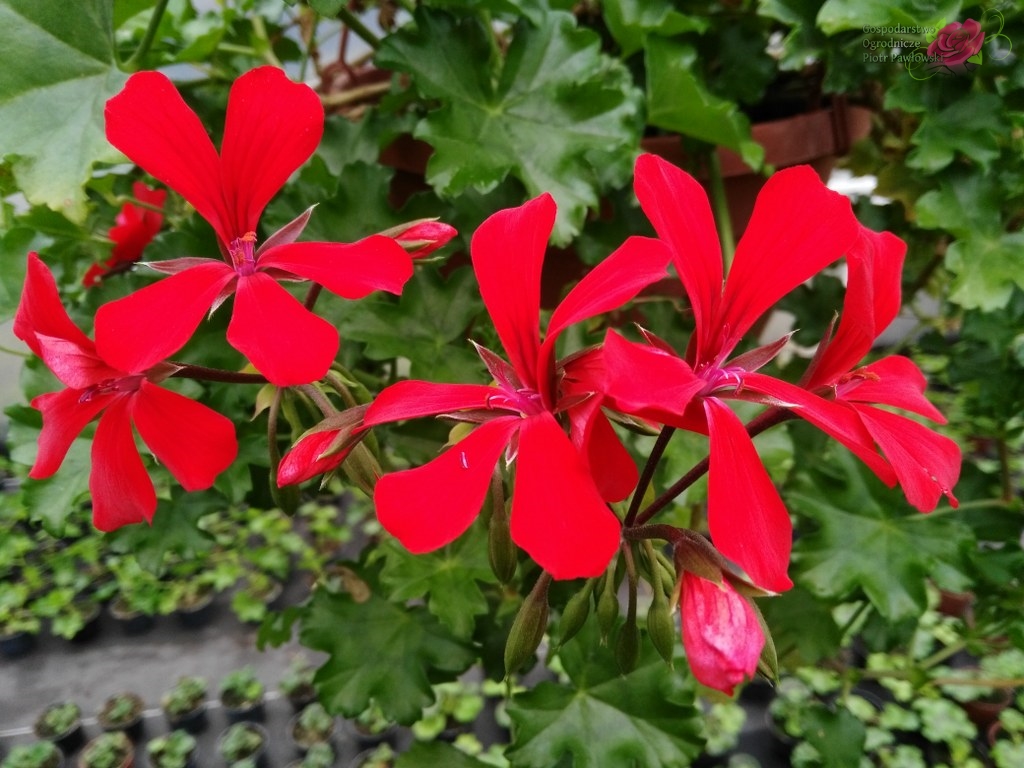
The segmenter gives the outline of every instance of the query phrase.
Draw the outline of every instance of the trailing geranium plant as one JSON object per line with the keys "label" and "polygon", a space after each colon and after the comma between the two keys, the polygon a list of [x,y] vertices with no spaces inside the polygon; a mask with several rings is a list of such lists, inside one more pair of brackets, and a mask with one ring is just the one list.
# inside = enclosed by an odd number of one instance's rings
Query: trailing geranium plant
{"label": "trailing geranium plant", "polygon": [[[729,694],[758,675],[778,672],[771,606],[818,597],[872,603],[884,617],[914,611],[919,585],[895,608],[864,567],[827,591],[818,572],[841,520],[868,542],[875,524],[904,532],[909,509],[954,511],[961,456],[957,444],[920,420],[945,421],[925,395],[925,375],[908,356],[871,351],[900,308],[904,243],[860,223],[849,202],[805,166],[779,171],[766,182],[735,254],[701,185],[685,171],[635,148],[633,93],[609,88],[626,74],[568,14],[543,8],[504,37],[486,14],[465,22],[427,10],[382,48],[380,62],[405,65],[441,31],[460,26],[497,78],[476,84],[490,95],[464,116],[450,106],[430,115],[416,132],[442,145],[427,178],[445,177],[444,196],[415,195],[397,209],[377,157],[398,122],[372,138],[374,115],[357,124],[324,115],[331,97],[293,79],[265,25],[252,23],[269,63],[252,68],[218,58],[209,82],[175,83],[162,71],[136,70],[105,97],[104,137],[129,159],[93,183],[106,253],[75,254],[44,240],[20,241],[26,271],[13,329],[37,359],[27,364],[32,409],[15,409],[18,459],[31,466],[25,492],[29,505],[51,498],[64,477],[66,502],[90,505],[95,526],[136,542],[161,540],[160,556],[185,565],[211,533],[210,511],[276,505],[294,514],[304,497],[335,503],[355,520],[371,505],[376,523],[362,527],[358,546],[322,565],[309,599],[263,621],[262,640],[283,641],[297,624],[302,643],[327,655],[313,682],[329,714],[356,717],[371,708],[393,723],[414,724],[435,700],[435,686],[479,664],[490,679],[513,678],[547,648],[565,675],[520,693],[508,704],[514,735],[505,756],[517,768],[627,754],[638,764],[681,766],[700,751],[696,682]],[[524,186],[479,174],[440,136],[440,126],[467,128],[513,109],[519,130],[562,98],[571,81],[588,97],[597,132],[577,151],[541,152],[513,174]],[[566,242],[599,188],[619,184],[632,167],[633,192],[647,221],[629,211],[595,267],[545,302],[544,280],[551,242]],[[826,294],[814,357],[782,365],[791,335],[761,336],[760,322],[781,300],[839,263],[847,270],[845,293]],[[588,77],[556,79],[519,100],[534,63],[550,55],[590,63]],[[899,579],[922,581],[933,562],[955,567],[956,555],[937,545],[901,554]],[[260,547],[294,551],[281,532],[248,528]],[[665,300],[657,291],[672,271],[686,300]],[[569,111],[558,124],[586,128],[585,114]],[[774,434],[783,446],[781,460],[765,447]],[[304,6],[296,10],[296,29],[310,29]],[[586,720],[597,709],[606,714],[596,733]],[[348,5],[326,3],[354,26]],[[419,72],[418,93],[438,96]],[[886,504],[856,506],[857,493]],[[808,533],[794,547],[794,521]]]}

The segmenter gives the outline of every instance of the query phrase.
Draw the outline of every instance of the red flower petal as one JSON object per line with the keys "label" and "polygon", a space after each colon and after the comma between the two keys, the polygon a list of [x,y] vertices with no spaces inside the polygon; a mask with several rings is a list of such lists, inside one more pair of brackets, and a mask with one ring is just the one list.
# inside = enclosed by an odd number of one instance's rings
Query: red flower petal
{"label": "red flower petal", "polygon": [[666,241],[672,252],[672,260],[684,286],[694,312],[699,349],[703,350],[713,330],[711,324],[721,298],[723,278],[723,264],[720,244],[713,214],[706,192],[693,177],[664,160],[652,155],[641,155],[635,164],[635,190],[642,209],[652,223],[659,237]]}
{"label": "red flower petal", "polygon": [[620,542],[620,523],[601,497],[585,462],[551,414],[543,413],[523,420],[520,431],[511,517],[511,533],[513,540],[556,580],[598,576],[605,571]]}
{"label": "red flower petal", "polygon": [[31,401],[31,406],[42,413],[43,425],[38,441],[38,451],[36,461],[29,474],[32,479],[44,479],[54,474],[61,465],[72,443],[86,426],[114,397],[109,395],[96,397],[82,401],[82,390],[66,389],[59,392],[40,395]]}
{"label": "red flower petal", "polygon": [[228,342],[245,355],[255,368],[273,384],[280,386],[298,385],[318,380],[326,374],[334,360],[339,347],[338,333],[334,326],[305,308],[302,303],[269,276],[258,272],[249,276],[239,277],[236,289],[234,308],[227,334]]}
{"label": "red flower petal", "polygon": [[558,335],[568,326],[617,308],[634,297],[644,288],[667,275],[666,268],[670,259],[670,251],[660,240],[635,236],[629,238],[609,256],[586,275],[569,293],[556,308],[551,317],[541,349],[543,358],[538,366],[542,376],[548,370]]}
{"label": "red flower petal", "polygon": [[97,312],[95,322],[96,345],[100,356],[112,366],[126,372],[141,373],[177,352],[189,339],[223,288],[235,278],[235,272],[223,262],[209,260],[204,264],[193,267],[152,284],[124,298],[101,306]]}
{"label": "red flower petal", "polygon": [[92,467],[89,484],[93,505],[93,523],[101,531],[112,531],[125,525],[151,520],[157,504],[154,488],[136,447],[135,440],[129,417],[129,397],[120,397],[111,402],[102,416],[96,430],[92,450]]}
{"label": "red flower petal", "polygon": [[188,106],[169,79],[159,72],[139,72],[131,76],[122,91],[107,102],[105,111],[107,139],[137,165],[183,196],[213,228],[224,243],[244,233],[234,231],[232,211],[228,207],[222,193],[221,163],[213,144],[199,118]]}
{"label": "red flower petal", "polygon": [[553,229],[557,210],[553,198],[548,194],[543,194],[519,207],[502,210],[487,218],[474,233],[471,243],[471,258],[482,297],[510,361],[525,386],[538,391],[539,316],[541,271],[548,240]]}
{"label": "red flower petal", "polygon": [[139,391],[132,399],[132,419],[144,442],[187,491],[194,491],[209,488],[218,474],[230,466],[237,454],[237,445],[233,423],[229,419],[205,406],[181,395],[144,381]]}
{"label": "red flower petal", "polygon": [[[114,243],[111,260],[107,266],[113,267],[134,262],[140,259],[144,249],[159,231],[162,225],[163,217],[161,213],[126,202],[116,218],[117,225],[109,229],[109,237]],[[166,190],[154,190],[139,182],[134,182],[133,187],[133,195],[141,202],[162,208],[167,194]]]}
{"label": "red flower petal", "polygon": [[443,384],[414,380],[398,382],[384,389],[370,405],[363,422],[368,427],[385,423],[470,409],[482,409],[487,407],[487,399],[499,393],[497,388],[483,385],[463,384]]}
{"label": "red flower petal", "polygon": [[258,270],[279,269],[318,283],[333,293],[348,299],[359,299],[378,289],[399,295],[413,272],[412,258],[391,238],[375,235],[352,244],[307,242],[287,244],[269,249],[261,254],[258,260]]}
{"label": "red flower petal", "polygon": [[710,459],[708,505],[709,530],[714,543],[724,556],[738,564],[759,587],[781,593],[793,586],[787,574],[792,541],[792,524],[788,513],[759,457],[752,441],[738,417],[724,404],[715,398],[706,398],[704,404],[710,430]]}
{"label": "red flower petal", "polygon": [[960,474],[961,456],[960,448],[955,442],[912,420],[880,409],[866,406],[855,407],[867,428],[891,463],[909,503],[922,512],[929,512],[935,508],[941,495],[945,495],[953,508],[959,505],[952,491]]}
{"label": "red flower petal", "polygon": [[42,357],[41,347],[37,334],[68,340],[83,349],[93,349],[93,343],[70,319],[61,301],[53,275],[35,252],[30,252],[27,259],[26,278],[22,294],[12,327],[15,336],[27,344],[35,355]]}
{"label": "red flower petal", "polygon": [[223,193],[229,217],[227,224],[230,235],[224,242],[256,229],[260,215],[269,201],[285,183],[290,175],[308,159],[318,146],[323,132],[324,112],[318,96],[309,86],[291,81],[283,71],[275,67],[263,66],[245,73],[235,81],[230,91],[221,154]]}
{"label": "red flower petal", "polygon": [[609,329],[602,351],[606,374],[606,394],[612,401],[616,410],[680,428],[688,428],[682,417],[688,405],[706,386],[706,382],[695,375],[689,365],[678,357],[651,346],[630,342]]}
{"label": "red flower petal", "polygon": [[684,570],[682,577],[681,607],[682,637],[687,659],[694,676],[701,684],[722,691],[731,697],[736,685],[754,677],[765,639],[754,609],[747,600],[736,592],[726,579],[717,584]]}
{"label": "red flower petal", "polygon": [[46,365],[64,385],[74,389],[83,390],[107,380],[122,378],[124,373],[108,366],[97,355],[91,342],[86,349],[73,342],[39,334],[37,339],[41,347],[41,356]]}
{"label": "red flower petal", "polygon": [[849,198],[828,189],[810,166],[799,166],[779,171],[769,179],[758,196],[749,224],[737,247],[735,258],[724,288],[721,313],[716,319],[718,339],[708,350],[701,349],[701,356],[727,354],[760,316],[783,296],[839,258],[856,243],[860,226],[853,214]]}
{"label": "red flower petal", "polygon": [[897,482],[896,474],[886,460],[878,454],[874,441],[854,409],[843,403],[824,399],[800,387],[762,374],[751,373],[744,375],[743,384],[744,388],[767,395],[784,403],[792,412],[814,425],[846,447],[865,463],[885,484],[891,487]]}
{"label": "red flower petal", "polygon": [[901,356],[889,356],[863,368],[862,372],[878,377],[878,379],[853,377],[849,383],[839,385],[837,395],[839,399],[854,402],[886,404],[922,415],[938,423],[946,423],[946,419],[923,395],[926,384],[926,379],[917,366],[910,360]]}
{"label": "red flower petal", "polygon": [[824,342],[825,348],[805,375],[805,385],[810,389],[834,383],[838,377],[850,370],[866,355],[874,341],[898,314],[901,301],[901,276],[906,246],[904,242],[890,233],[876,233],[861,226],[856,243],[847,256],[848,270],[847,289],[838,330],[833,338]]}
{"label": "red flower petal", "polygon": [[580,406],[570,410],[571,439],[578,451],[585,457],[590,475],[604,501],[615,502],[625,499],[635,488],[639,474],[633,459],[623,445],[600,407],[600,398],[595,396]]}
{"label": "red flower petal", "polygon": [[479,425],[468,436],[427,464],[417,468],[385,475],[375,484],[374,497],[378,518],[382,525],[410,551],[417,554],[432,551],[453,541],[467,529],[479,513],[496,464],[521,420],[515,416],[495,420]]}

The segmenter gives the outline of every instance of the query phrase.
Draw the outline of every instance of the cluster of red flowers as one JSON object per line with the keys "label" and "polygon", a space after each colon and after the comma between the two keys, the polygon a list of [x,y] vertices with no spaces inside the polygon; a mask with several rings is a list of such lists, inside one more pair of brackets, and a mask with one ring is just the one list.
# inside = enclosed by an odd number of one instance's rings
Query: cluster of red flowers
{"label": "cluster of red flowers", "polygon": [[[899,308],[903,242],[860,226],[845,198],[827,189],[809,167],[781,171],[768,180],[726,276],[710,204],[695,179],[655,156],[641,156],[636,165],[635,192],[658,238],[631,237],[578,284],[553,312],[543,335],[540,326],[540,275],[557,208],[548,194],[490,216],[471,237],[472,268],[506,356],[476,347],[492,381],[478,385],[402,381],[387,388],[369,405],[330,416],[297,441],[278,467],[278,484],[296,483],[337,468],[369,429],[388,422],[441,415],[473,425],[467,435],[425,465],[385,475],[377,481],[373,497],[381,524],[412,552],[429,552],[454,540],[473,523],[502,458],[514,471],[510,531],[513,540],[555,579],[594,577],[604,572],[621,544],[621,523],[608,504],[628,498],[638,482],[637,468],[610,424],[609,413],[708,436],[710,457],[708,516],[711,540],[724,559],[710,570],[706,558],[691,567],[677,551],[685,648],[700,682],[728,691],[754,673],[765,637],[743,582],[768,593],[789,589],[790,519],[746,429],[728,402],[750,400],[804,418],[847,446],[890,486],[898,482],[913,505],[926,512],[945,494],[952,504],[960,457],[956,444],[908,417],[877,406],[890,406],[942,422],[942,417],[923,396],[924,376],[907,358],[891,357],[857,367]],[[316,94],[267,66],[243,75],[232,88],[220,153],[167,77],[151,72],[135,74],[107,106],[107,138],[136,164],[182,196],[214,228],[223,258],[184,257],[149,265],[169,276],[98,310],[93,343],[67,317],[48,269],[33,253],[15,331],[68,388],[33,400],[45,420],[32,478],[53,475],[76,436],[98,415],[90,483],[96,526],[106,530],[153,517],[157,498],[135,444],[133,428],[187,490],[207,488],[238,452],[232,425],[224,416],[158,385],[182,368],[169,360],[190,338],[205,316],[233,296],[227,339],[274,386],[313,383],[327,373],[338,351],[338,332],[278,283],[306,280],[352,300],[379,289],[398,294],[413,272],[413,260],[450,240],[455,231],[443,224],[421,223],[393,236],[375,235],[353,244],[297,242],[309,212],[256,246],[257,225],[264,207],[321,141],[324,113]],[[845,255],[850,271],[839,328],[831,328],[799,384],[792,384],[757,372],[781,350],[787,339],[735,356],[733,351],[762,315],[785,294]],[[602,346],[559,359],[555,342],[569,326],[618,308],[665,275],[673,264],[693,308],[696,331],[682,356],[647,329],[640,344],[609,331]],[[123,246],[107,267],[134,261],[161,224],[160,214],[127,206],[110,236]],[[164,196],[136,186],[136,197],[158,209]]]}

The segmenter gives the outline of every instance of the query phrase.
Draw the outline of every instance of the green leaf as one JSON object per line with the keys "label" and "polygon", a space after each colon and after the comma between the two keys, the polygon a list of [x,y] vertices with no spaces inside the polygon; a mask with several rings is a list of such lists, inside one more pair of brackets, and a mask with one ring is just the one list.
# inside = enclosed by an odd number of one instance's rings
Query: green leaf
{"label": "green leaf", "polygon": [[832,657],[838,650],[842,639],[840,630],[832,616],[831,606],[817,600],[804,589],[796,587],[778,596],[758,601],[758,605],[767,621],[780,656],[788,664],[794,661],[802,665],[812,665],[823,659]]}
{"label": "green leaf", "polygon": [[920,125],[911,138],[916,147],[908,156],[907,166],[931,172],[940,170],[950,164],[959,152],[976,161],[984,169],[1000,155],[997,137],[1008,134],[1010,128],[1002,115],[1002,99],[994,94],[971,93],[939,112],[925,114]]}
{"label": "green leaf", "polygon": [[753,168],[760,168],[764,158],[764,149],[751,138],[749,121],[736,103],[711,95],[698,77],[697,52],[692,46],[661,38],[650,38],[646,51],[648,122],[652,125],[734,150]]}
{"label": "green leaf", "polygon": [[[91,456],[92,440],[75,439],[55,476],[42,480],[26,479],[22,485],[22,499],[32,519],[41,520],[46,529],[56,536],[60,536],[69,515],[80,503],[84,495],[88,493],[88,483],[92,465]],[[19,450],[13,458],[21,461],[25,456]]]}
{"label": "green leaf", "polygon": [[127,79],[114,65],[110,0],[0,0],[0,49],[5,53],[5,65],[0,75],[0,157],[9,164],[19,186],[29,201],[62,211],[73,221],[83,221],[86,211],[84,186],[94,161],[114,161],[120,156],[105,142],[103,112],[105,101],[119,90]]}
{"label": "green leaf", "polygon": [[317,672],[315,682],[321,700],[330,711],[350,717],[358,715],[373,703],[377,704],[388,718],[403,724],[414,723],[434,698],[430,684],[439,670],[454,676],[468,668],[476,657],[471,650],[453,636],[423,607],[409,607],[388,602],[373,585],[360,603],[352,595],[333,593],[321,588],[315,591],[300,631],[302,645],[330,654],[328,660]]}
{"label": "green leaf", "polygon": [[1024,233],[1015,232],[993,237],[980,235],[959,240],[948,247],[945,257],[945,264],[956,276],[952,284],[950,300],[965,308],[992,311],[1006,307],[1016,287],[1024,288]]}
{"label": "green leaf", "polygon": [[990,175],[978,172],[950,172],[943,174],[938,190],[931,190],[920,196],[916,206],[917,224],[922,228],[944,230],[959,238],[964,238],[979,234],[990,237],[996,237],[1004,231],[1000,215],[1000,190]]}
{"label": "green leaf", "polygon": [[468,639],[473,633],[475,625],[474,616],[487,613],[488,603],[477,582],[497,583],[489,565],[486,532],[480,524],[472,526],[460,539],[433,553],[416,556],[394,541],[386,542],[383,547],[385,565],[381,573],[381,582],[391,591],[391,600],[407,600],[427,597],[427,609],[445,624],[459,638]]}
{"label": "green leaf", "polygon": [[397,357],[407,357],[411,363],[411,377],[432,380],[467,381],[481,378],[479,360],[466,342],[452,347],[452,342],[466,338],[471,321],[478,315],[482,308],[472,271],[466,267],[456,270],[445,280],[434,268],[419,269],[406,285],[398,302],[383,299],[366,301],[352,307],[341,324],[342,336],[366,343],[365,355],[374,360],[386,360]]}
{"label": "green leaf", "polygon": [[172,553],[186,560],[192,560],[214,548],[214,540],[199,528],[199,518],[224,507],[223,497],[214,492],[203,492],[189,493],[176,489],[170,501],[160,500],[151,525],[126,526],[111,534],[112,545],[121,551],[132,552],[143,567],[153,573],[163,573],[167,554]]}
{"label": "green leaf", "polygon": [[866,26],[875,27],[885,27],[900,25],[922,30],[933,27],[942,20],[956,17],[960,7],[960,0],[827,0],[821,8],[817,20],[819,26],[829,35],[846,30],[861,29]]}
{"label": "green leaf", "polygon": [[643,48],[646,36],[653,33],[661,36],[668,37],[687,32],[703,32],[709,25],[709,19],[696,16],[687,16],[677,11],[670,0],[621,0],[603,4],[602,8],[604,19],[612,36],[619,45],[623,59]]}
{"label": "green leaf", "polygon": [[620,675],[611,650],[598,641],[596,622],[590,622],[558,655],[572,683],[565,685],[545,681],[509,703],[508,712],[515,726],[516,741],[506,754],[514,768],[550,768],[555,765],[591,768],[602,766],[657,766],[667,768],[686,766],[701,751],[700,718],[693,704],[693,685],[682,671],[685,663],[669,669],[649,643],[645,644],[639,664],[629,675]]}
{"label": "green leaf", "polygon": [[972,539],[970,530],[947,517],[927,517],[915,511],[910,513],[899,489],[886,489],[846,451],[833,446],[837,473],[831,477],[825,474],[825,469],[805,471],[800,478],[801,490],[786,495],[791,509],[815,519],[820,528],[796,540],[793,554],[794,580],[819,598],[844,598],[861,589],[881,615],[891,622],[919,616],[927,605],[925,582],[936,562],[960,563],[960,545]]}
{"label": "green leaf", "polygon": [[405,28],[387,39],[376,56],[379,65],[410,73],[420,95],[441,103],[418,124],[415,135],[431,144],[435,150],[427,166],[427,180],[443,196],[457,196],[470,187],[488,192],[511,173],[522,182],[531,197],[550,191],[559,207],[553,239],[556,244],[566,244],[579,231],[588,210],[597,206],[602,191],[626,184],[639,138],[641,97],[624,66],[600,52],[600,40],[593,32],[577,28],[572,14],[548,11],[536,27],[524,19],[514,25],[507,53],[502,59],[491,51],[491,32],[476,17],[459,19],[423,7],[416,12],[416,29]]}
{"label": "green leaf", "polygon": [[437,768],[441,766],[445,768],[487,768],[486,764],[462,752],[450,744],[437,741],[432,742],[415,742],[411,748],[400,756],[396,764],[396,768]]}
{"label": "green leaf", "polygon": [[857,768],[861,763],[866,736],[865,726],[847,709],[840,707],[833,711],[821,706],[810,708],[802,717],[801,722],[807,742],[815,747],[822,759],[821,764],[824,768]]}

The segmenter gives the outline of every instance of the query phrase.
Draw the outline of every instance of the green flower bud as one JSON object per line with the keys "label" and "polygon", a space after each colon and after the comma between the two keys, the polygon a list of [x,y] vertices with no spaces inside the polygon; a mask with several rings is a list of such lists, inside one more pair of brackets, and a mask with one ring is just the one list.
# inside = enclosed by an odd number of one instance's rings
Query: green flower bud
{"label": "green flower bud", "polygon": [[559,645],[561,646],[568,642],[583,626],[589,616],[595,580],[590,578],[582,589],[570,598],[563,611],[559,625]]}
{"label": "green flower bud", "polygon": [[518,560],[516,547],[511,537],[508,514],[504,504],[495,504],[490,518],[488,534],[488,554],[492,571],[501,583],[508,584],[514,577]]}
{"label": "green flower bud", "polygon": [[615,584],[614,573],[611,571],[605,575],[603,586],[597,602],[596,612],[602,641],[606,641],[619,615],[619,602]]}
{"label": "green flower bud", "polygon": [[654,599],[648,611],[647,618],[647,629],[653,645],[665,662],[671,665],[678,636],[673,616],[667,599],[659,586],[654,592]]}
{"label": "green flower bud", "polygon": [[616,639],[614,652],[617,665],[622,674],[627,674],[635,669],[639,657],[640,645],[640,631],[634,616],[630,615],[620,628]]}
{"label": "green flower bud", "polygon": [[514,620],[507,639],[504,654],[506,678],[512,674],[533,657],[546,631],[548,618],[547,586],[550,582],[550,575],[543,574],[525,600]]}

